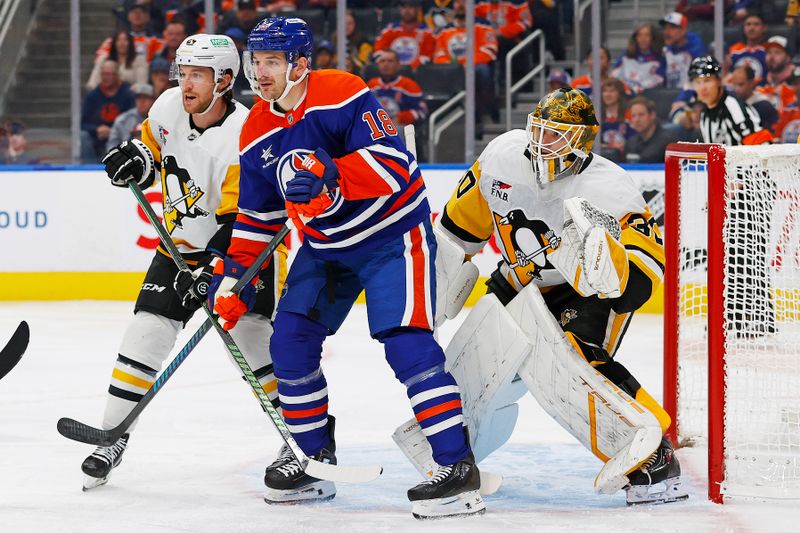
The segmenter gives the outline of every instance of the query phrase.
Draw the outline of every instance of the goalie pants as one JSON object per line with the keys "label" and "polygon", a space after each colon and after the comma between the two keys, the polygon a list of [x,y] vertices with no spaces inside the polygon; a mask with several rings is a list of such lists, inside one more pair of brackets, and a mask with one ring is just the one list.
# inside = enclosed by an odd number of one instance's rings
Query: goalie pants
{"label": "goalie pants", "polygon": [[[172,259],[157,251],[147,272],[134,309],[134,316],[126,329],[112,373],[102,428],[107,429],[116,427],[131,411],[153,384],[164,362],[169,355],[180,332],[194,313],[183,307],[172,285],[178,270]],[[273,404],[278,407],[277,387],[269,354],[269,340],[272,330],[270,321],[276,294],[272,276],[263,275],[266,288],[259,290],[256,305],[252,313],[248,313],[231,333]],[[205,263],[211,258],[206,254],[187,254],[185,258],[189,264]]]}
{"label": "goalie pants", "polygon": [[320,366],[323,340],[338,330],[359,294],[364,290],[371,335],[383,344],[386,358],[398,380],[405,385],[416,417],[434,452],[434,459],[441,465],[453,464],[464,458],[469,451],[464,434],[460,392],[452,375],[444,371],[445,357],[431,330],[435,307],[436,290],[434,268],[436,245],[430,222],[426,221],[377,249],[340,254],[334,262],[321,259],[308,244],[301,247],[290,269],[284,293],[278,305],[270,347],[285,421],[297,442],[306,454],[314,456],[328,444],[328,398],[327,383]]}
{"label": "goalie pants", "polygon": [[[634,313],[617,314],[613,308],[613,300],[601,299],[596,296],[582,297],[567,283],[548,288],[541,292],[547,306],[575,348],[594,368],[633,398],[637,400],[650,410],[659,421],[664,432],[668,428],[671,422],[669,415],[649,394],[632,374],[620,363],[612,358],[625,333]],[[508,303],[510,294],[515,290],[504,280],[502,275],[493,275],[489,284],[489,292],[495,293],[504,304]],[[507,286],[497,286],[503,281]]]}

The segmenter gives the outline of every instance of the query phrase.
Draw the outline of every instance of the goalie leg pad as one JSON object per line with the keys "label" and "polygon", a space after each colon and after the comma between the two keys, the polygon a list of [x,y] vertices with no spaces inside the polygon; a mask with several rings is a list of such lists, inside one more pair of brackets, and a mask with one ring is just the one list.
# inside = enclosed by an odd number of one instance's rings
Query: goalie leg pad
{"label": "goalie leg pad", "polygon": [[595,490],[605,493],[617,490],[627,483],[625,475],[647,459],[661,442],[661,426],[653,414],[592,367],[573,347],[548,309],[537,287],[529,283],[506,308],[521,326],[533,344],[533,352],[525,361],[519,370],[519,375],[542,407],[561,425],[597,456],[607,462],[595,481]]}
{"label": "goalie leg pad", "polygon": [[[529,353],[531,346],[527,339],[494,295],[487,295],[479,300],[455,335],[445,351],[447,367],[460,387],[465,424],[469,429],[470,443],[477,462],[479,462],[507,441],[515,425],[517,412],[514,403],[528,391],[518,379],[515,383],[516,370]],[[430,451],[415,422],[411,420],[397,429],[392,437],[412,463],[423,476],[429,477],[437,468]]]}

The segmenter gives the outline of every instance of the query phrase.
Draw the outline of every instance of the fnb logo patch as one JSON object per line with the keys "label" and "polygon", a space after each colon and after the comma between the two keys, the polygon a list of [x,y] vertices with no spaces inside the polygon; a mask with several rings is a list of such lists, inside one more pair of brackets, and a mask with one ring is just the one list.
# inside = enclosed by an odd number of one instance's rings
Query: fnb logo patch
{"label": "fnb logo patch", "polygon": [[490,194],[504,201],[508,201],[508,196],[509,190],[512,186],[499,180],[493,180],[491,187]]}

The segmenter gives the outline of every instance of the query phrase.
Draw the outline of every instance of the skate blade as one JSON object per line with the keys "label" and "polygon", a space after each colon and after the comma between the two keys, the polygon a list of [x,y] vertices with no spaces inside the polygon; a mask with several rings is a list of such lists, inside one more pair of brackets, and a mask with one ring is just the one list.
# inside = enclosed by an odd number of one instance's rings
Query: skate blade
{"label": "skate blade", "polygon": [[84,480],[82,491],[85,492],[100,486],[105,485],[108,481],[108,476],[103,477],[99,478],[92,477],[87,475]]}
{"label": "skate blade", "polygon": [[484,514],[486,510],[485,505],[478,490],[465,492],[451,497],[416,501],[412,502],[412,515],[419,520],[428,520],[461,517]]}
{"label": "skate blade", "polygon": [[297,489],[279,490],[281,489],[269,489],[264,498],[265,502],[269,504],[286,504],[313,503],[327,501],[333,499],[336,494],[336,490],[335,486],[332,482],[321,480],[309,484]]}
{"label": "skate blade", "polygon": [[650,486],[633,486],[626,490],[627,505],[657,504],[670,503],[687,499],[689,498],[688,490],[683,486],[679,476]]}

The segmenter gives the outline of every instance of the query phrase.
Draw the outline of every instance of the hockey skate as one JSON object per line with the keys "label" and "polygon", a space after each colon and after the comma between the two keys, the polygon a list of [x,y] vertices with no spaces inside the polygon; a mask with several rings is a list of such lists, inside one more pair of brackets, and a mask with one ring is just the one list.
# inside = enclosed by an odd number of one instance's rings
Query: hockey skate
{"label": "hockey skate", "polygon": [[682,484],[680,465],[671,445],[668,440],[662,439],[661,445],[640,468],[628,474],[630,484],[625,488],[628,505],[643,504],[652,504],[667,503],[687,499],[689,493]]}
{"label": "hockey skate", "polygon": [[480,485],[480,474],[471,451],[466,458],[453,465],[441,466],[431,478],[412,488],[408,492],[408,497],[412,504],[412,515],[418,519],[432,519],[481,514],[485,512],[485,505],[479,493]]}
{"label": "hockey skate", "polygon": [[81,468],[86,475],[84,480],[83,491],[89,490],[107,483],[111,472],[115,468],[120,464],[123,454],[126,449],[130,433],[126,433],[111,446],[106,447],[102,446],[97,447],[94,452],[83,461]]}
{"label": "hockey skate", "polygon": [[[292,452],[288,445],[284,444],[281,449],[277,459],[266,468],[264,482],[268,489],[264,499],[268,504],[291,504],[307,502],[316,502],[329,500],[335,497],[336,491],[334,483],[330,481],[317,479],[306,474]],[[333,437],[335,421],[334,417],[328,416],[328,426],[330,442],[328,446],[312,457],[315,460],[331,464],[336,464],[335,449],[335,442]]]}

